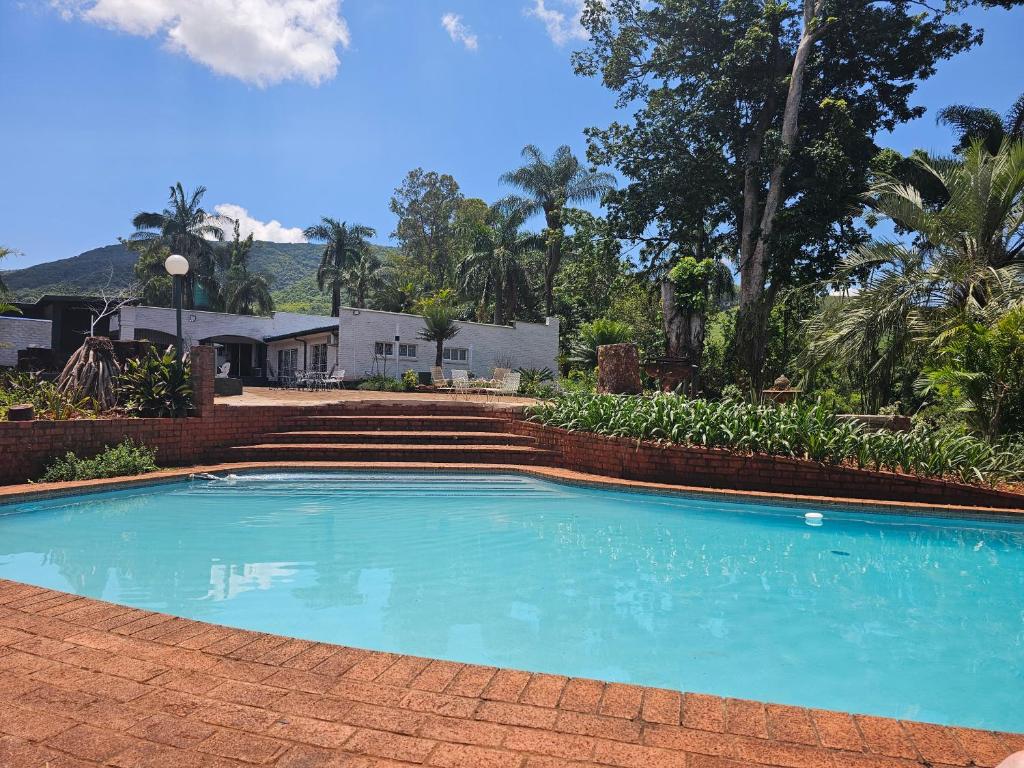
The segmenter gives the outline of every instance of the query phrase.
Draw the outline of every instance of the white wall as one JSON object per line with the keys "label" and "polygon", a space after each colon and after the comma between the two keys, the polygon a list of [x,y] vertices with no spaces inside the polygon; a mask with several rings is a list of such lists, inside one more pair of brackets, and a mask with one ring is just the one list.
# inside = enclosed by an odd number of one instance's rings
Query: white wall
{"label": "white wall", "polygon": [[[202,339],[221,336],[237,336],[261,342],[265,337],[300,331],[331,324],[334,318],[317,315],[277,312],[270,316],[250,316],[191,310],[183,310],[182,332],[186,348],[197,345]],[[143,306],[122,307],[120,312],[119,331],[121,339],[143,338],[145,334],[136,335],[136,329],[150,329],[176,335],[176,318],[174,309]]]}
{"label": "white wall", "polygon": [[51,345],[51,321],[18,317],[0,316],[0,366],[7,367],[17,366],[18,350],[33,348],[49,349]]}
{"label": "white wall", "polygon": [[[443,363],[446,373],[453,368],[467,369],[478,376],[490,376],[499,363],[510,363],[512,368],[528,367],[557,369],[559,323],[557,318],[549,318],[545,324],[517,322],[514,326],[500,326],[482,323],[458,322],[459,334],[445,344],[450,347],[468,348],[470,354],[467,363]],[[402,342],[417,344],[416,357],[411,359],[387,359],[387,375],[399,376],[407,369],[428,373],[435,362],[435,343],[416,338],[418,331],[424,327],[423,318],[419,316],[345,307],[341,309],[339,367],[346,369],[346,379],[362,379],[374,372],[374,343],[392,341],[397,334]]]}

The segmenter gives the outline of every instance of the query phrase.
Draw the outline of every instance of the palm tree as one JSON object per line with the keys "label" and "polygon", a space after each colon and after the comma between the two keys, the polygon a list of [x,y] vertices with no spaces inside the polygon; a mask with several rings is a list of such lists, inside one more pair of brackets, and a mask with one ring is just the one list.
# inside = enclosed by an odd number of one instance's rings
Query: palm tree
{"label": "palm tree", "polygon": [[424,326],[417,334],[417,338],[436,343],[435,367],[441,367],[443,363],[443,350],[444,342],[456,336],[460,330],[455,321],[455,312],[449,307],[440,303],[433,303],[423,312]]}
{"label": "palm tree", "polygon": [[876,406],[893,379],[895,371],[910,355],[920,357],[939,348],[966,323],[989,325],[1024,302],[1024,142],[1004,143],[994,156],[979,139],[974,141],[960,159],[914,157],[921,169],[940,184],[947,202],[936,210],[926,204],[918,190],[893,178],[881,179],[868,194],[871,207],[914,236],[913,245],[879,240],[866,244],[844,260],[830,282],[848,285],[859,283],[859,291],[843,300],[831,301],[809,323],[809,344],[804,361],[812,366],[831,358],[868,381],[867,399]]}
{"label": "palm tree", "polygon": [[271,277],[263,273],[250,273],[248,264],[253,244],[253,237],[251,233],[244,239],[240,239],[240,229],[238,221],[233,221],[234,236],[228,259],[228,267],[224,289],[225,309],[228,313],[243,314],[270,314],[274,309],[274,302],[270,292]]}
{"label": "palm tree", "polygon": [[369,297],[384,285],[391,268],[382,264],[381,260],[370,250],[366,250],[359,257],[344,273],[343,278],[354,306],[358,308],[366,308]]}
{"label": "palm tree", "polygon": [[503,325],[516,316],[522,300],[529,292],[529,281],[522,261],[529,252],[543,249],[544,239],[537,234],[519,231],[527,216],[522,206],[515,205],[514,201],[504,200],[489,208],[483,227],[473,227],[474,239],[471,252],[460,265],[460,277],[467,292],[481,295],[485,304],[488,296],[494,297],[493,323]]}
{"label": "palm tree", "polygon": [[[201,206],[201,200],[206,191],[206,187],[200,186],[187,196],[180,181],[170,188],[169,206],[160,212],[140,212],[131,221],[136,230],[131,237],[131,241],[158,241],[173,253],[182,255],[189,261],[190,269],[185,277],[184,304],[188,309],[198,304],[205,306],[219,306],[220,290],[216,277],[217,253],[213,242],[223,240],[223,230],[218,224],[218,217],[207,213]],[[196,301],[197,287],[205,293],[205,300]]]}
{"label": "palm tree", "polygon": [[319,289],[323,291],[329,288],[331,292],[331,316],[340,316],[341,293],[345,280],[345,273],[368,248],[366,240],[376,235],[375,230],[367,226],[356,224],[349,225],[328,217],[322,217],[321,222],[306,228],[303,233],[308,240],[325,243],[317,274],[317,282]]}
{"label": "palm tree", "polygon": [[527,216],[543,211],[547,228],[545,234],[547,240],[544,282],[546,315],[553,315],[553,283],[560,266],[564,233],[563,213],[566,206],[573,203],[580,203],[599,199],[615,187],[615,177],[608,173],[592,171],[583,167],[567,145],[560,146],[549,161],[538,147],[531,144],[523,148],[522,156],[528,163],[503,175],[500,180],[519,188],[527,194],[518,200]]}
{"label": "palm tree", "polygon": [[966,151],[974,140],[981,140],[991,154],[996,155],[1004,141],[1019,141],[1024,139],[1024,95],[1020,95],[1005,116],[1001,116],[995,110],[967,105],[950,105],[939,111],[937,118],[938,124],[953,127],[959,134],[959,142],[956,148],[958,152]]}
{"label": "palm tree", "polygon": [[[0,299],[0,314],[21,314],[21,310],[12,304]],[[11,249],[0,246],[0,261],[14,253],[15,252]],[[2,276],[0,272],[0,293],[7,293],[7,287],[3,281]]]}

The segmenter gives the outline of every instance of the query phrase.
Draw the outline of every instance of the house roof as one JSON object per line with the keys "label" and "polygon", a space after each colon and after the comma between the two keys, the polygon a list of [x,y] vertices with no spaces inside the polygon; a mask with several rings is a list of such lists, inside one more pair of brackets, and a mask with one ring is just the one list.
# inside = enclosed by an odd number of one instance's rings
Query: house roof
{"label": "house roof", "polygon": [[339,329],[337,323],[330,325],[317,327],[304,330],[296,331],[270,336],[264,336],[263,341],[267,343],[277,341],[305,336],[331,332],[335,332]]}

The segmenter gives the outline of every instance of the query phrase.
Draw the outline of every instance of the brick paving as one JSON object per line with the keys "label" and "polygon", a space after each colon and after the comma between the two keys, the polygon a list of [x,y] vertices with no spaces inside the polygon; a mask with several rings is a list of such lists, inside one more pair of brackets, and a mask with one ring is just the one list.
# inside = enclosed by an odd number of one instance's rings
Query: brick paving
{"label": "brick paving", "polygon": [[740,768],[748,765],[784,768],[890,768],[992,766],[1024,745],[1024,736],[909,722],[403,656],[226,628],[0,580],[0,767],[7,768],[226,768],[233,766],[382,768],[413,765],[512,768],[661,768]]}

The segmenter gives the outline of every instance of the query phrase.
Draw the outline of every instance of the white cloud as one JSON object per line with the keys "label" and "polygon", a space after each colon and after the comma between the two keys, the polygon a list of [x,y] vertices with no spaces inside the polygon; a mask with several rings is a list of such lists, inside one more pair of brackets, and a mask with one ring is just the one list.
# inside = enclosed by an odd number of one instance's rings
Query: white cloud
{"label": "white cloud", "polygon": [[183,54],[221,74],[263,87],[286,80],[297,79],[316,85],[335,76],[339,63],[336,46],[348,47],[350,37],[347,24],[340,14],[340,0],[49,0],[67,20],[78,18],[132,35],[147,37],[160,36],[168,49]]}
{"label": "white cloud", "polygon": [[[296,243],[307,242],[300,227],[284,227],[279,221],[275,220],[264,222],[252,217],[246,209],[238,205],[232,204],[218,204],[213,208],[217,215],[239,221],[240,236],[244,238],[253,233],[254,240],[285,243]],[[231,226],[228,226],[226,235],[231,232]]]}
{"label": "white cloud", "polygon": [[[556,45],[561,46],[573,40],[589,40],[589,35],[581,22],[584,5],[584,0],[534,0],[533,7],[525,9],[525,14],[535,17],[544,23],[548,36]],[[549,2],[553,3],[552,7],[547,6]],[[565,10],[559,10],[555,5]]]}
{"label": "white cloud", "polygon": [[466,49],[474,51],[478,50],[478,39],[476,35],[472,33],[469,27],[464,24],[460,15],[449,12],[442,17],[441,22],[451,38],[453,42],[460,42],[464,45]]}

